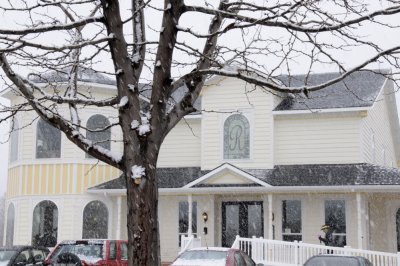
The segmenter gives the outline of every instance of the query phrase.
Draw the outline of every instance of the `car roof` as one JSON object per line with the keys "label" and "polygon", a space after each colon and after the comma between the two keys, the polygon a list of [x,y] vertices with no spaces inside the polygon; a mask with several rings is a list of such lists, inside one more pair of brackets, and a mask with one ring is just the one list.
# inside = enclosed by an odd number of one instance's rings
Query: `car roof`
{"label": "car roof", "polygon": [[222,251],[226,252],[231,250],[235,250],[231,248],[219,247],[200,247],[198,248],[193,248],[187,251],[205,250],[203,251],[207,250],[214,251]]}
{"label": "car roof", "polygon": [[8,246],[0,247],[0,250],[17,250],[15,251],[22,250],[31,248],[47,250],[49,249],[46,247],[37,246],[23,245],[16,245],[12,246]]}

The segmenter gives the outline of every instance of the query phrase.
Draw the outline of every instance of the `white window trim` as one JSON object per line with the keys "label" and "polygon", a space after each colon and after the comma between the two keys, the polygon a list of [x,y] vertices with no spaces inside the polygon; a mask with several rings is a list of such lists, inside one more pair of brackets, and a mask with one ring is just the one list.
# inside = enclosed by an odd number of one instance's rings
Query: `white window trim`
{"label": "white window trim", "polygon": [[[220,117],[219,130],[220,128],[220,143],[219,147],[220,153],[220,162],[229,162],[233,163],[238,162],[248,162],[253,161],[254,149],[253,150],[254,144],[253,145],[254,131],[254,109],[244,108],[240,108],[236,109],[222,109],[218,111],[221,112]],[[249,158],[239,159],[224,159],[224,124],[227,118],[234,114],[240,114],[246,117],[249,123],[249,150],[250,148],[249,154]]]}

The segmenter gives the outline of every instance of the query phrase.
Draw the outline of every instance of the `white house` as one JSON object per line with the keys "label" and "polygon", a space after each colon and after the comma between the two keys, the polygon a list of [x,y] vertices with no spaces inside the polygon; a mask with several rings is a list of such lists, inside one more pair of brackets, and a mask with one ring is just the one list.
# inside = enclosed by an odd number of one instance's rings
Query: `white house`
{"label": "white house", "polygon": [[[256,236],[287,241],[300,240],[307,243],[317,243],[321,225],[327,223],[335,227],[335,237],[338,244],[367,249],[394,252],[400,249],[400,194],[399,147],[400,133],[393,81],[373,72],[363,71],[351,75],[342,82],[317,92],[310,93],[308,99],[303,95],[278,95],[232,78],[215,77],[209,80],[198,102],[200,112],[189,116],[172,130],[163,144],[159,158],[157,174],[159,181],[159,217],[162,262],[172,261],[178,253],[180,235],[194,233],[206,246],[230,246],[236,236]],[[44,243],[52,245],[61,240],[87,238],[126,238],[126,201],[124,180],[119,171],[87,156],[57,131],[36,118],[32,111],[17,115],[14,125],[15,130],[11,136],[10,161],[6,205],[6,242],[17,244]],[[107,98],[117,93],[112,81],[95,73],[80,73],[80,85],[88,93]],[[110,109],[100,114],[96,108],[86,108],[82,123],[91,129],[101,128],[115,121],[115,110]],[[119,130],[113,128],[99,133],[87,133],[88,138],[95,140],[116,139],[120,136]],[[305,76],[280,77],[275,81],[293,85],[301,85]],[[311,83],[321,82],[337,75],[333,73],[311,75],[307,80]],[[65,81],[64,77],[49,75],[49,79],[62,90]],[[121,151],[121,144],[107,141],[101,145],[114,151]],[[9,91],[2,95],[16,104],[23,100]],[[142,99],[146,102],[146,91]]]}

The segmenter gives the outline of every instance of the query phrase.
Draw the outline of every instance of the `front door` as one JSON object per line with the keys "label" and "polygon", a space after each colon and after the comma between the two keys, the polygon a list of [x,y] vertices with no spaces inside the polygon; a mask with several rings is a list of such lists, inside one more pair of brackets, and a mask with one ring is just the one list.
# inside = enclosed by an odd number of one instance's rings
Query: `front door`
{"label": "front door", "polygon": [[222,202],[222,247],[231,247],[235,239],[236,235],[238,235],[241,237],[250,237],[254,236],[258,237],[263,236],[263,205],[261,201],[246,201],[242,202]]}

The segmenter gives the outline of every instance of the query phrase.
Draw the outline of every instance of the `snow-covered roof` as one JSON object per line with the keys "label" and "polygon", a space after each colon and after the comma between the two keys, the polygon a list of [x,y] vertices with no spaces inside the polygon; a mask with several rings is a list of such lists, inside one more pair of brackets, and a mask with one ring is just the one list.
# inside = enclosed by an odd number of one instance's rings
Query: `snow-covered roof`
{"label": "snow-covered roof", "polygon": [[[241,169],[246,173],[272,186],[331,186],[384,185],[400,185],[400,169],[386,167],[364,163],[359,164],[316,164],[294,165],[277,165],[272,169]],[[213,170],[202,171],[199,167],[187,167],[183,168],[157,168],[157,178],[159,188],[182,188],[186,185],[196,180],[213,171]],[[91,190],[102,190],[125,189],[126,185],[124,177],[120,177],[88,189]],[[207,184],[195,186],[198,187],[214,187],[221,185]],[[235,187],[238,185],[232,184],[224,184],[224,187]]]}
{"label": "snow-covered roof", "polygon": [[[60,70],[55,71],[51,71],[40,74],[31,74],[27,77],[34,83],[63,82],[67,82],[70,80],[71,72],[71,68],[65,68]],[[116,81],[107,76],[92,69],[86,68],[79,68],[77,75],[77,80],[82,82],[86,82],[100,84],[112,85],[116,85]]]}
{"label": "snow-covered roof", "polygon": [[[348,76],[342,81],[317,91],[309,92],[308,97],[301,94],[286,98],[276,107],[274,111],[285,111],[317,109],[347,108],[360,107],[367,107],[372,106],[376,99],[386,80],[385,76],[378,73],[388,74],[390,71],[373,72],[375,71],[358,71]],[[286,86],[290,86],[299,87],[307,85],[317,85],[338,77],[340,73],[322,73],[318,74],[285,76],[280,76],[276,78]]]}

